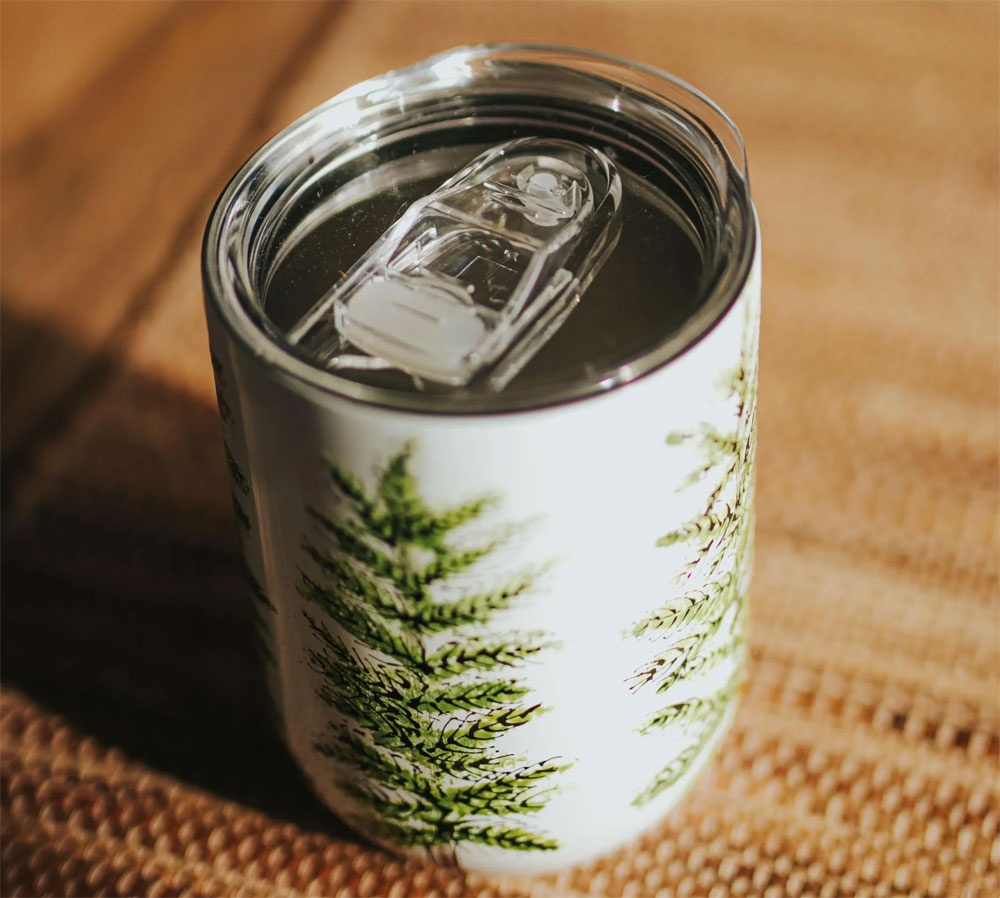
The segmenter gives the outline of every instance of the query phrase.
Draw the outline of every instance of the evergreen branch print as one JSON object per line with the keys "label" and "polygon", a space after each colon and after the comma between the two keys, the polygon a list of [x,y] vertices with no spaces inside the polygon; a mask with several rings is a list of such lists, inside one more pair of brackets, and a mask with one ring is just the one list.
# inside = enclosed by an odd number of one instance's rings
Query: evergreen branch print
{"label": "evergreen branch print", "polygon": [[384,817],[378,827],[382,836],[393,843],[407,847],[419,847],[430,849],[443,845],[455,845],[462,842],[474,843],[506,850],[527,851],[548,851],[557,849],[559,845],[555,840],[522,828],[502,825],[475,825],[470,823],[454,824],[440,822],[432,826],[418,821],[402,824]]}
{"label": "evergreen branch print", "polygon": [[374,576],[397,582],[407,581],[407,570],[388,554],[370,543],[357,523],[353,521],[348,525],[330,519],[310,506],[307,510],[314,520],[334,538],[337,548],[347,556],[368,568]]}
{"label": "evergreen branch print", "polygon": [[703,740],[700,739],[690,745],[675,757],[671,763],[661,770],[633,801],[633,806],[640,807],[657,797],[676,782],[697,758],[703,747]]}
{"label": "evergreen branch print", "polygon": [[[211,357],[218,406],[223,425],[223,444],[231,485],[231,502],[234,515],[241,530],[241,537],[245,539],[254,527],[254,521],[244,507],[239,496],[250,496],[251,482],[233,455],[228,440],[233,414],[232,409],[225,397],[226,388],[224,367],[216,355],[212,352]],[[246,543],[241,558],[243,572],[249,587],[252,600],[251,611],[251,622],[253,638],[258,654],[267,666],[275,667],[277,662],[274,643],[273,626],[273,617],[277,615],[277,609],[254,574],[247,559]],[[280,722],[282,716],[277,704],[275,692],[269,687],[268,700],[276,719]]]}
{"label": "evergreen branch print", "polygon": [[426,665],[423,648],[420,642],[412,634],[395,632],[377,615],[360,603],[351,600],[348,593],[325,589],[303,573],[300,585],[300,592],[304,598],[321,606],[328,616],[335,619],[347,632],[368,646],[396,659],[407,666],[421,667]]}
{"label": "evergreen branch print", "polygon": [[530,689],[516,674],[529,662],[558,645],[544,632],[507,631],[493,625],[495,618],[528,598],[541,569],[521,572],[490,588],[462,592],[472,569],[512,534],[510,527],[478,543],[456,539],[457,531],[499,504],[495,496],[481,497],[450,508],[434,509],[425,502],[412,471],[415,446],[409,442],[387,460],[370,491],[359,477],[326,459],[330,490],[329,508],[307,507],[316,535],[305,539],[298,588],[306,603],[305,617],[313,642],[307,649],[308,664],[319,679],[315,694],[332,711],[326,730],[314,739],[313,749],[331,762],[341,790],[374,820],[374,833],[400,846],[453,851],[462,841],[515,850],[553,850],[557,843],[521,822],[542,810],[555,790],[548,782],[567,768],[556,759],[533,763],[501,748],[498,740],[547,711],[540,702],[528,700]]}
{"label": "evergreen branch print", "polygon": [[[667,446],[695,445],[701,461],[681,482],[679,490],[699,489],[704,491],[699,512],[655,541],[658,548],[684,548],[688,556],[677,582],[681,592],[629,626],[625,636],[653,641],[659,646],[649,661],[634,671],[626,683],[633,692],[652,686],[658,695],[670,693],[677,685],[737,659],[736,670],[740,671],[743,652],[741,607],[750,561],[753,483],[756,443],[757,328],[754,306],[747,306],[739,365],[723,377],[719,387],[729,401],[733,425],[727,430],[706,423],[693,431],[668,434]],[[724,688],[706,698],[699,697],[673,702],[655,712],[638,728],[642,735],[671,732],[688,741],[686,746],[642,791],[633,802],[638,807],[655,798],[676,782],[699,758],[736,690],[739,676],[735,675]]]}
{"label": "evergreen branch print", "polygon": [[249,532],[252,527],[252,523],[249,517],[243,508],[237,497],[235,492],[231,492],[231,497],[232,507],[238,523],[241,529],[245,532]]}
{"label": "evergreen branch print", "polygon": [[638,731],[645,734],[669,726],[687,726],[700,724],[707,718],[711,718],[727,704],[738,688],[739,678],[734,676],[722,687],[713,694],[706,697],[695,697],[669,705],[651,715]]}
{"label": "evergreen branch print", "polygon": [[671,643],[669,647],[654,657],[643,667],[637,670],[630,679],[632,692],[654,682],[658,685],[657,691],[665,691],[677,682],[686,665],[696,654],[711,631],[704,630],[680,641]]}
{"label": "evergreen branch print", "polygon": [[236,461],[232,454],[229,444],[224,441],[224,448],[227,465],[233,485],[243,494],[246,495],[250,493],[250,485],[249,481]]}
{"label": "evergreen branch print", "polygon": [[402,757],[391,752],[380,750],[355,734],[348,732],[341,732],[335,738],[319,739],[314,742],[315,750],[332,759],[354,765],[369,777],[380,782],[385,787],[420,794],[434,794],[436,787],[433,782],[410,768]]}
{"label": "evergreen branch print", "polygon": [[453,787],[442,796],[442,803],[461,816],[487,811],[494,813],[506,814],[528,813],[540,811],[545,808],[547,790],[538,791],[534,795],[525,793],[525,784],[534,781],[540,782],[566,769],[568,765],[561,765],[550,762],[542,762],[537,764],[520,768],[482,779],[475,783]]}
{"label": "evergreen branch print", "polygon": [[461,711],[485,710],[498,705],[518,702],[529,692],[528,688],[516,681],[509,680],[489,680],[471,683],[448,683],[432,687],[417,700],[417,709],[438,715]]}
{"label": "evergreen branch print", "polygon": [[641,636],[654,631],[678,629],[717,619],[725,607],[727,594],[733,581],[733,575],[727,572],[717,581],[711,584],[707,589],[690,592],[661,606],[651,614],[637,622],[628,631],[631,636]]}
{"label": "evergreen branch print", "polygon": [[728,699],[719,701],[700,719],[695,740],[673,758],[653,779],[633,801],[633,806],[640,807],[655,798],[678,781],[698,759],[703,750],[715,734],[724,717],[728,703]]}
{"label": "evergreen branch print", "polygon": [[[402,756],[418,764],[413,770],[432,782],[436,782],[434,771],[446,771],[452,775],[480,776],[486,773],[516,765],[516,758],[510,755],[495,755],[460,743],[453,737],[454,730],[435,730],[424,721],[422,728],[419,724],[395,729],[383,719],[371,728],[364,728],[364,732],[375,749]],[[331,735],[319,741],[327,747],[326,755],[336,757],[359,769],[366,769],[362,759],[355,759],[348,753],[340,752],[338,746],[343,746],[346,731],[335,727]],[[357,725],[364,727],[364,719],[355,719]],[[384,708],[387,717],[393,712]]]}
{"label": "evergreen branch print", "polygon": [[423,668],[429,679],[438,680],[470,670],[487,670],[499,667],[517,667],[537,653],[559,646],[557,642],[544,640],[545,633],[518,633],[519,642],[494,642],[484,638],[470,637],[465,640],[448,644],[425,660]]}
{"label": "evergreen branch print", "polygon": [[[404,623],[407,630],[421,635],[439,632],[470,624],[485,624],[495,612],[510,607],[515,599],[531,587],[535,576],[526,573],[512,580],[506,587],[490,592],[465,596],[453,601],[431,601],[426,588],[395,590],[372,578],[363,566],[352,559],[329,552],[325,553],[308,544],[303,548],[312,561],[341,592],[348,593],[374,607],[383,617]],[[312,595],[316,595],[315,583],[306,588]],[[393,564],[386,558],[386,566]]]}
{"label": "evergreen branch print", "polygon": [[645,666],[637,670],[631,679],[633,691],[650,683],[655,683],[657,693],[665,693],[676,683],[693,675],[696,670],[705,669],[698,663],[701,656],[701,649],[721,630],[727,614],[740,600],[739,592],[731,588],[714,608],[714,614],[704,621],[704,625],[688,636],[670,643],[668,648],[657,655]]}
{"label": "evergreen branch print", "polygon": [[352,559],[330,552],[322,553],[312,545],[306,544],[303,548],[316,567],[323,573],[327,582],[324,588],[335,585],[339,591],[352,594],[357,598],[374,607],[384,616],[396,619],[405,619],[413,616],[418,612],[414,603],[398,591],[387,587],[380,580],[372,578],[365,567]]}
{"label": "evergreen branch print", "polygon": [[[422,848],[429,852],[442,845],[447,845],[454,840],[454,828],[430,825],[418,820],[411,819],[404,822],[397,822],[383,816],[374,826],[374,831],[378,836],[395,845],[405,848]],[[370,802],[366,793],[354,796],[360,804],[366,805]]]}
{"label": "evergreen branch print", "polygon": [[217,403],[219,411],[224,427],[228,426],[232,418],[233,413],[231,407],[225,398],[225,385],[224,370],[220,361],[214,353],[210,353],[212,367],[216,390]]}
{"label": "evergreen branch print", "polygon": [[436,582],[445,579],[451,575],[465,571],[483,558],[490,554],[497,548],[498,544],[494,543],[481,547],[465,551],[437,551],[434,561],[413,574],[413,582],[419,587],[427,587]]}
{"label": "evergreen branch print", "polygon": [[246,560],[244,559],[241,566],[245,577],[250,588],[251,596],[257,604],[261,605],[272,612],[278,611],[258,581]]}
{"label": "evergreen branch print", "polygon": [[380,818],[393,820],[399,822],[406,821],[411,824],[418,823],[427,824],[437,829],[442,822],[441,813],[437,804],[428,802],[414,796],[402,796],[390,797],[361,787],[345,790],[361,803],[365,805]]}
{"label": "evergreen branch print", "polygon": [[472,624],[486,624],[495,612],[509,608],[515,600],[530,588],[534,578],[529,575],[523,575],[508,586],[491,592],[469,595],[451,602],[423,602],[411,612],[399,612],[398,619],[405,621],[408,626],[418,633],[434,633]]}
{"label": "evergreen branch print", "polygon": [[745,647],[743,637],[738,633],[733,633],[730,639],[710,651],[701,651],[686,660],[683,666],[677,673],[676,677],[669,682],[664,682],[658,692],[662,693],[667,691],[677,680],[691,678],[698,674],[736,658],[742,658]]}
{"label": "evergreen branch print", "polygon": [[413,450],[413,445],[409,444],[389,461],[379,481],[378,491],[385,507],[384,521],[388,523],[389,540],[394,544],[411,543],[431,549],[444,550],[443,538],[453,529],[477,517],[496,500],[490,497],[478,499],[442,513],[432,514],[419,497],[415,478],[409,473],[409,463]]}
{"label": "evergreen branch print", "polygon": [[556,841],[523,829],[496,825],[490,826],[475,826],[467,824],[456,828],[456,838],[467,841],[508,850],[523,851],[553,850],[559,847]]}
{"label": "evergreen branch print", "polygon": [[545,711],[539,703],[528,707],[515,706],[502,707],[487,714],[470,713],[464,719],[452,718],[448,724],[458,724],[453,727],[447,725],[441,732],[439,745],[443,748],[459,751],[481,751],[485,743],[490,743],[500,735],[525,724],[535,716]]}

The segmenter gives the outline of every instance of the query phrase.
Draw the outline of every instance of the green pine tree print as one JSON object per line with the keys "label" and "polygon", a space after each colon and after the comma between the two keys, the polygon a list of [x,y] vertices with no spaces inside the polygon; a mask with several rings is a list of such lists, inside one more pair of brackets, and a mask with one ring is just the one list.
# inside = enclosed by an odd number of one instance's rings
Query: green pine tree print
{"label": "green pine tree print", "polygon": [[232,418],[232,410],[225,398],[225,386],[224,369],[219,359],[214,353],[210,353],[211,361],[216,389],[217,403],[221,418],[224,426],[228,425]]}
{"label": "green pine tree print", "polygon": [[[228,439],[229,431],[233,421],[232,409],[225,397],[226,388],[224,367],[213,352],[211,360],[215,382],[218,405],[223,424],[225,459],[230,478],[232,507],[243,538],[248,538],[254,526],[254,522],[240,501],[240,496],[249,496],[251,489],[250,480],[233,455]],[[272,641],[270,618],[277,614],[277,610],[258,580],[246,559],[246,545],[244,542],[243,572],[248,585],[252,601],[251,619],[253,636],[258,654],[267,665],[275,666],[276,662]]]}
{"label": "green pine tree print", "polygon": [[[751,516],[756,445],[757,321],[752,309],[747,310],[740,364],[725,376],[720,386],[732,406],[734,426],[725,433],[705,424],[692,433],[671,433],[667,445],[694,444],[703,461],[682,483],[681,490],[707,484],[709,490],[698,514],[657,541],[658,547],[685,545],[690,556],[678,582],[704,584],[684,591],[632,625],[627,634],[664,646],[629,679],[631,690],[650,688],[663,695],[676,684],[743,656],[741,607],[749,575],[752,532]],[[637,795],[632,804],[642,807],[680,779],[714,735],[740,682],[739,665],[736,672],[710,695],[667,705],[650,715],[638,731],[644,735],[672,729],[683,734],[688,743]],[[721,639],[713,640],[725,628],[729,629]]]}
{"label": "green pine tree print", "polygon": [[558,843],[530,826],[530,815],[543,809],[553,791],[551,778],[566,767],[555,759],[528,761],[503,750],[496,741],[544,712],[518,674],[520,668],[556,646],[543,632],[482,632],[500,613],[526,598],[539,571],[525,572],[484,591],[454,597],[454,578],[493,552],[506,536],[469,548],[455,548],[452,532],[479,517],[495,500],[484,497],[449,509],[431,510],[422,499],[410,468],[413,446],[409,443],[389,459],[370,494],[356,477],[331,462],[327,464],[336,508],[332,516],[310,507],[322,544],[305,543],[313,575],[303,571],[299,591],[317,611],[305,614],[314,639],[308,660],[322,680],[316,694],[337,714],[313,747],[333,761],[340,788],[380,820],[378,835],[400,846],[424,848],[441,860],[452,859],[460,842],[518,850],[554,850]]}

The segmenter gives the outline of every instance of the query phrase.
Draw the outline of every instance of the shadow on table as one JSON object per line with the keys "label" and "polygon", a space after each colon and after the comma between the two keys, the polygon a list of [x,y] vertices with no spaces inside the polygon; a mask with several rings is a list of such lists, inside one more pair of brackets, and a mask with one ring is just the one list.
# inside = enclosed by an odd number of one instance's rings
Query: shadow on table
{"label": "shadow on table", "polygon": [[[18,688],[77,728],[155,769],[275,817],[340,836],[346,833],[311,793],[271,725],[253,645],[216,409],[176,390],[121,369],[108,359],[95,358],[89,363],[103,370],[99,399],[81,406],[48,439],[62,442],[58,455],[32,471],[16,446],[4,456],[5,500],[2,545],[2,674],[5,685]],[[50,334],[25,333],[25,326],[5,310],[2,323],[6,342],[44,337],[47,352],[81,353]],[[17,388],[4,376],[3,408],[7,411]]]}

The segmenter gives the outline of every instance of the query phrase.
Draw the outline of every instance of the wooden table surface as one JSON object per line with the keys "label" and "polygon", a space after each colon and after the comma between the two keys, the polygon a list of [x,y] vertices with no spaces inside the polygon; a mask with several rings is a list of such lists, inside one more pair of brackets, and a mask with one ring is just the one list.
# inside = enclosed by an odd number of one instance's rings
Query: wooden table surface
{"label": "wooden table surface", "polygon": [[[3,536],[4,894],[226,892],[390,890],[347,871],[377,852],[359,849],[311,799],[262,721],[242,607],[201,303],[198,248],[210,206],[233,171],[259,144],[318,103],[355,82],[458,44],[524,39],[598,48],[664,67],[717,99],[744,132],[764,248],[757,565],[750,684],[734,728],[712,771],[660,831],[611,861],[530,887],[600,894],[861,894],[999,894],[1000,614],[998,607],[998,388],[1000,256],[998,168],[1000,6],[996,3],[525,2],[157,3],[3,3],[0,9],[0,91]],[[56,800],[65,771],[107,785],[81,746],[101,745],[143,796],[146,782],[178,816],[175,800],[228,801],[285,827],[275,838],[298,866],[198,879],[168,847],[153,867],[107,864],[127,848],[95,848],[99,826],[77,820]],[[462,878],[429,879],[405,866],[396,893],[473,888]],[[341,859],[305,866],[302,839]]]}

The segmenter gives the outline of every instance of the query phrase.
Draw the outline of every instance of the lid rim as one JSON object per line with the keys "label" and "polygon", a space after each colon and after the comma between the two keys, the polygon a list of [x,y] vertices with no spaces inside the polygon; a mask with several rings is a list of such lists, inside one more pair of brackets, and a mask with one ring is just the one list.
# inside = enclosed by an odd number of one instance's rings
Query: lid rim
{"label": "lid rim", "polygon": [[[746,153],[739,130],[724,112],[704,94],[677,77],[649,65],[599,51],[534,43],[500,43],[457,47],[408,66],[360,82],[319,105],[274,136],[250,156],[229,181],[210,212],[202,246],[202,274],[206,305],[212,307],[230,335],[243,350],[266,366],[280,370],[284,377],[324,394],[368,406],[410,414],[455,417],[517,414],[566,406],[620,390],[655,373],[695,348],[727,315],[746,287],[756,252],[757,237],[746,166]],[[719,275],[705,288],[704,299],[691,319],[711,308],[711,320],[700,326],[679,345],[657,358],[652,365],[629,379],[604,386],[597,382],[570,389],[555,388],[551,399],[536,395],[517,400],[517,394],[490,394],[456,402],[453,396],[412,392],[361,383],[309,364],[276,341],[273,330],[257,319],[253,305],[260,300],[243,289],[239,276],[227,281],[223,274],[231,263],[228,242],[223,239],[232,228],[233,211],[252,176],[270,158],[340,104],[371,97],[373,91],[419,76],[437,75],[442,66],[458,67],[469,60],[483,60],[518,52],[546,54],[537,64],[557,64],[559,60],[610,64],[624,72],[639,72],[667,83],[696,99],[721,118],[740,150],[735,160],[716,131],[693,112],[657,91],[654,96],[675,105],[688,120],[698,124],[740,176],[736,196],[745,222],[743,243],[733,251],[739,255],[729,272],[736,271],[720,301],[710,302],[719,287]],[[665,339],[661,349],[671,342]]]}

